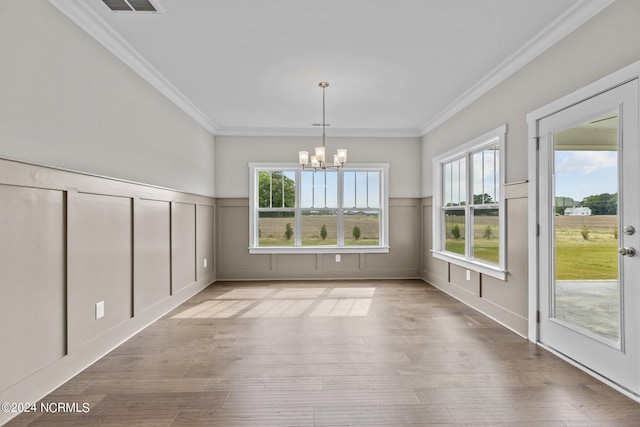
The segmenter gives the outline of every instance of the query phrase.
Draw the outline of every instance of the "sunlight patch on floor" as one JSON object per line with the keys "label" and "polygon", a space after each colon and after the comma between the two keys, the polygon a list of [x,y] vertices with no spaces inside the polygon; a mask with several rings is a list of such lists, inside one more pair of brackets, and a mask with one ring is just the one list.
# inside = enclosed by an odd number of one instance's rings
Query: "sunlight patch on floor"
{"label": "sunlight patch on floor", "polygon": [[228,300],[226,301],[221,301],[220,303],[213,306],[191,317],[194,318],[210,318],[215,316],[219,313],[224,311],[231,307],[239,301],[235,300]]}
{"label": "sunlight patch on floor", "polygon": [[268,296],[275,291],[274,289],[256,288],[245,288],[241,289],[235,289],[220,296],[216,297],[216,299],[261,299]]}
{"label": "sunlight patch on floor", "polygon": [[326,290],[326,288],[287,288],[289,289],[284,289],[279,292],[271,297],[274,298],[317,298],[321,296]]}
{"label": "sunlight patch on floor", "polygon": [[360,299],[346,298],[344,299],[328,299],[320,302],[314,311],[310,315],[310,317],[356,317],[365,316],[368,314],[372,299]]}
{"label": "sunlight patch on floor", "polygon": [[211,307],[216,305],[220,303],[219,301],[213,301],[205,301],[174,316],[171,317],[178,319],[185,318],[194,318],[194,316],[206,310]]}
{"label": "sunlight patch on floor", "polygon": [[239,317],[246,318],[269,317],[300,317],[314,301],[313,299],[309,299],[305,300],[295,300],[265,301],[260,303],[249,311]]}
{"label": "sunlight patch on floor", "polygon": [[235,289],[217,297],[213,300],[206,300],[171,317],[173,319],[226,319],[236,316],[240,318],[287,318],[308,316],[312,318],[329,317],[362,317],[368,315],[376,288],[297,288],[279,289],[246,288]]}
{"label": "sunlight patch on floor", "polygon": [[357,288],[339,288],[333,289],[329,294],[329,298],[370,298],[374,296],[376,288],[372,287],[364,287],[360,288],[356,287]]}

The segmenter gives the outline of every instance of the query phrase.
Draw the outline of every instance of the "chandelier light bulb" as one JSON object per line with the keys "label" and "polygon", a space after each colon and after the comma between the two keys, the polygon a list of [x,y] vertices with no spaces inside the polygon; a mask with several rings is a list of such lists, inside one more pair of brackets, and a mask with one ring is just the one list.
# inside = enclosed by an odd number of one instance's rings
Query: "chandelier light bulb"
{"label": "chandelier light bulb", "polygon": [[311,156],[311,164],[313,168],[320,168],[320,163],[317,159],[316,156]]}
{"label": "chandelier light bulb", "polygon": [[299,154],[299,164],[303,165],[307,165],[309,162],[309,155],[308,151],[300,151]]}
{"label": "chandelier light bulb", "polygon": [[345,163],[347,160],[347,149],[338,149],[336,155],[338,159],[338,162],[341,164]]}

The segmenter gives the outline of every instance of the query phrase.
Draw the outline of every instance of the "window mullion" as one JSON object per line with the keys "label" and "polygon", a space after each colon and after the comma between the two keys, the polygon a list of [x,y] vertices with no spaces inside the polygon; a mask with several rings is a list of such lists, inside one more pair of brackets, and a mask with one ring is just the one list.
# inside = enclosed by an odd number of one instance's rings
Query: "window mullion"
{"label": "window mullion", "polygon": [[482,165],[481,172],[481,180],[482,184],[481,197],[481,203],[484,204],[485,202],[485,196],[486,192],[485,185],[485,151],[486,150],[482,149],[481,154],[481,161]]}
{"label": "window mullion", "polygon": [[467,230],[466,235],[467,248],[466,259],[473,259],[474,247],[474,226],[475,228],[474,219],[474,207],[468,206],[465,216],[466,216],[466,222],[465,220]]}
{"label": "window mullion", "polygon": [[324,178],[323,182],[324,200],[323,207],[326,208],[327,206],[327,172],[325,171],[323,172]]}
{"label": "window mullion", "polygon": [[366,186],[366,207],[369,208],[369,196],[368,198],[369,192],[369,171],[365,172]]}
{"label": "window mullion", "polygon": [[446,248],[446,236],[447,232],[446,228],[445,213],[446,211],[442,205],[439,209],[438,221],[440,224],[439,241],[438,250],[443,252]]}
{"label": "window mullion", "polygon": [[497,168],[498,166],[496,162],[496,153],[499,151],[494,148],[493,149],[493,196],[494,202],[499,202],[500,200],[500,194],[498,191],[498,176],[500,172]]}
{"label": "window mullion", "polygon": [[[437,220],[440,226],[436,236],[437,240],[434,239],[434,250],[441,251],[445,249],[446,229],[446,225],[444,221],[444,212],[443,207],[446,202],[446,184],[445,163],[438,163],[438,173],[441,178],[441,182],[439,182],[439,193],[441,196],[437,207],[438,209],[438,214],[433,213],[434,221]],[[435,222],[433,228],[435,233],[436,226]]]}
{"label": "window mullion", "polygon": [[458,195],[457,193],[458,202],[460,202],[462,191],[462,187],[464,184],[460,178],[461,172],[462,167],[461,160],[458,160],[458,175],[457,179],[458,183]]}
{"label": "window mullion", "polygon": [[353,201],[354,205],[353,208],[356,208],[357,206],[357,172],[354,172],[354,196]]}
{"label": "window mullion", "polygon": [[382,223],[383,215],[386,215],[383,210],[383,195],[382,170],[378,174],[378,180],[379,178],[378,186],[379,190],[378,195],[378,208],[379,228],[378,232],[379,238],[379,242],[384,242],[388,241],[385,232],[385,228]]}
{"label": "window mullion", "polygon": [[302,238],[301,211],[300,204],[301,198],[301,170],[296,170],[295,173],[296,184],[295,187],[294,213],[295,235],[295,246],[298,247],[302,245]]}
{"label": "window mullion", "polygon": [[[473,177],[473,153],[468,153],[466,157],[466,182],[464,183],[467,187],[465,206],[465,257],[468,259],[472,258],[473,250],[473,227],[474,227],[472,215],[472,205],[474,201],[473,192],[471,188]],[[484,182],[483,184],[483,190],[484,188]]]}
{"label": "window mullion", "polygon": [[337,195],[338,199],[337,222],[337,245],[340,247],[344,246],[344,191],[343,186],[344,182],[343,175],[343,170],[339,168],[337,177],[338,183],[338,193]]}
{"label": "window mullion", "polygon": [[453,175],[453,165],[451,162],[451,166],[449,168],[449,177],[450,181],[449,190],[450,188],[449,195],[449,199],[452,203],[454,199],[453,198],[454,191],[453,190],[454,186]]}

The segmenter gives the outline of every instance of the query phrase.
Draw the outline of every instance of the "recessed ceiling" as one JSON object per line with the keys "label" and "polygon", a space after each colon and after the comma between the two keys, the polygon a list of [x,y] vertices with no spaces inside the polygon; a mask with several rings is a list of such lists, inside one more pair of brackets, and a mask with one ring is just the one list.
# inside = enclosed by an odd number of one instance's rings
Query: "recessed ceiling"
{"label": "recessed ceiling", "polygon": [[113,13],[100,0],[49,0],[215,134],[293,134],[318,133],[311,125],[320,121],[322,116],[321,90],[317,83],[326,80],[331,84],[326,93],[327,119],[332,134],[419,135],[440,122],[511,73],[606,6],[611,0],[328,0],[320,2],[307,0],[155,0],[163,14]]}

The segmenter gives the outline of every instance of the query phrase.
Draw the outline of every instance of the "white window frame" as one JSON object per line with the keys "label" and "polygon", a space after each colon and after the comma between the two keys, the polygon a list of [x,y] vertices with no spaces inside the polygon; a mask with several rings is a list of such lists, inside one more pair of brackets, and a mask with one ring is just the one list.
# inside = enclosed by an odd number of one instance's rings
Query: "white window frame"
{"label": "white window frame", "polygon": [[[505,143],[507,126],[503,125],[471,140],[462,145],[433,158],[433,216],[432,233],[433,246],[432,253],[434,257],[501,280],[506,280],[506,222],[504,206],[505,160]],[[499,146],[499,196],[498,200],[499,222],[499,263],[495,264],[474,258],[470,252],[471,244],[473,242],[472,211],[476,207],[473,203],[473,192],[472,157],[474,153],[495,145]],[[446,251],[443,232],[444,228],[444,212],[443,205],[444,195],[443,168],[445,164],[464,157],[466,160],[466,202],[464,207],[465,213],[465,256]]]}
{"label": "white window frame", "polygon": [[[338,220],[338,245],[306,246],[301,246],[301,227],[300,212],[307,209],[300,206],[301,196],[300,198],[301,184],[300,177],[303,170],[301,165],[293,163],[258,163],[250,162],[249,167],[249,192],[250,196],[249,231],[249,254],[280,254],[311,253],[315,254],[328,253],[338,254],[345,253],[389,253],[388,176],[389,163],[362,164],[352,164],[338,170]],[[296,246],[259,246],[258,225],[258,184],[260,171],[295,171],[296,175],[295,220],[294,233],[296,240]],[[344,236],[341,211],[351,209],[343,206],[343,173],[352,171],[375,171],[381,173],[380,194],[380,221],[379,244],[374,246],[344,246],[343,242]]]}

